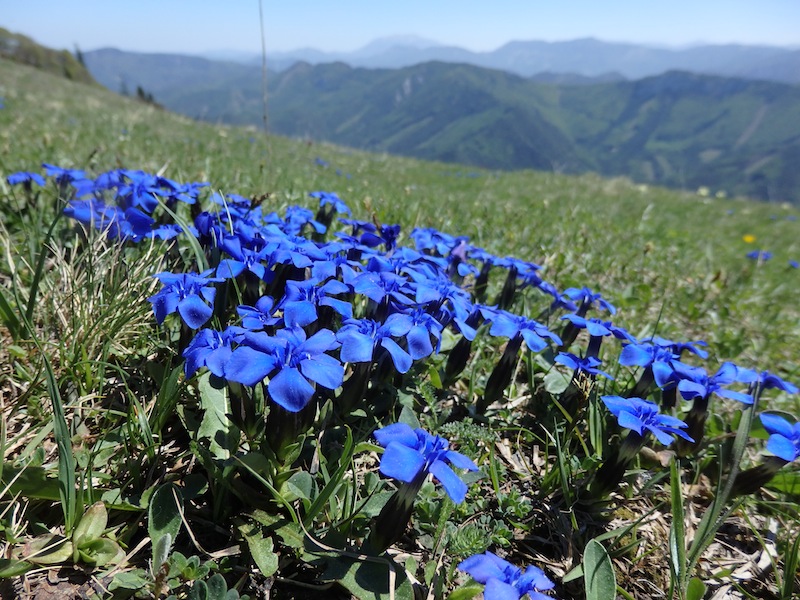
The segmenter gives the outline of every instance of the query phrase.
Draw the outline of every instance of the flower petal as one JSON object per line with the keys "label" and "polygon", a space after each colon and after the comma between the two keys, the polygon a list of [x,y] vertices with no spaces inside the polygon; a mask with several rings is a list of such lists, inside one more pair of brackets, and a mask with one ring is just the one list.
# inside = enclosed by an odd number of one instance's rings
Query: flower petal
{"label": "flower petal", "polygon": [[445,489],[446,492],[455,503],[459,504],[464,501],[467,491],[467,486],[446,463],[440,460],[436,460],[430,465],[429,472],[435,476]]}
{"label": "flower petal", "polygon": [[274,401],[290,412],[298,412],[307,405],[314,393],[314,388],[302,375],[298,369],[290,367],[280,370],[270,381],[268,385],[268,390],[271,397]]}
{"label": "flower petal", "polygon": [[179,302],[177,306],[179,312],[184,322],[192,329],[198,329],[209,320],[213,312],[211,308],[198,296],[193,295],[187,297]]}
{"label": "flower petal", "polygon": [[379,470],[384,475],[408,483],[413,481],[425,464],[425,458],[416,450],[400,443],[394,441],[388,444],[381,459]]}

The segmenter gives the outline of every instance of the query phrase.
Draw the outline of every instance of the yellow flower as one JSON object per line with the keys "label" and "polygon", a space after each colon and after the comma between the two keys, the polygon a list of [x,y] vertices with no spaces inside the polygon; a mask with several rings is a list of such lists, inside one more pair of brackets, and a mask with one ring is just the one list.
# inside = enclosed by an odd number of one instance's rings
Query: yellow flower
{"label": "yellow flower", "polygon": [[757,237],[751,234],[747,234],[742,237],[744,242],[749,244],[755,242]]}

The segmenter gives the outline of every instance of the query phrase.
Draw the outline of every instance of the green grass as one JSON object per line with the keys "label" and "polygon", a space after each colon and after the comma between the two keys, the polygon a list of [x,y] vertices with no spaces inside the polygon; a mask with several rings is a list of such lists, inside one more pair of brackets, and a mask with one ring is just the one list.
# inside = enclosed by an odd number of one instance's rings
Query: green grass
{"label": "green grass", "polygon": [[[13,327],[7,310],[0,351],[4,454],[0,514],[9,553],[48,530],[87,552],[137,551],[112,572],[96,567],[94,575],[108,586],[113,578],[156,591],[180,570],[185,581],[204,580],[211,588],[210,569],[248,590],[246,555],[265,573],[274,568],[277,598],[312,592],[305,568],[338,574],[352,592],[375,577],[381,559],[356,577],[345,546],[378,512],[388,493],[377,475],[370,427],[361,421],[319,432],[318,448],[337,448],[311,475],[305,470],[269,474],[254,441],[240,464],[225,459],[237,451],[207,415],[224,415],[232,400],[206,380],[183,382],[168,328],[156,328],[147,298],[156,285],[149,276],[176,258],[159,246],[121,249],[94,236],[87,242],[63,219],[43,255],[46,228],[62,207],[50,188],[33,197],[5,184],[6,175],[48,163],[100,172],[119,167],[162,173],[177,181],[209,181],[214,190],[256,197],[278,213],[289,204],[312,205],[307,193],[317,190],[335,191],[363,218],[469,236],[473,243],[499,255],[511,255],[543,265],[543,278],[560,288],[589,286],[617,305],[615,322],[639,336],[655,333],[680,340],[707,340],[711,366],[728,359],[799,382],[800,309],[794,299],[800,272],[787,266],[790,259],[800,260],[797,213],[792,207],[708,198],[591,175],[575,177],[543,172],[495,172],[374,154],[269,135],[257,130],[199,124],[140,103],[0,60],[0,182],[3,294],[12,310],[31,307],[33,336]],[[428,482],[420,492],[413,526],[417,543],[405,568],[442,599],[465,579],[454,571],[457,560],[490,547],[505,549],[513,556],[548,560],[554,580],[580,564],[580,555],[591,538],[602,541],[613,558],[630,567],[630,578],[617,571],[617,585],[636,597],[646,597],[635,577],[648,578],[666,590],[669,584],[668,518],[683,496],[665,470],[651,482],[633,478],[609,525],[566,510],[578,478],[596,466],[612,436],[594,398],[594,418],[576,429],[542,427],[548,419],[560,424],[563,414],[545,411],[535,418],[522,401],[544,374],[535,355],[522,360],[507,395],[512,403],[490,415],[489,423],[446,423],[452,403],[480,393],[497,356],[496,343],[477,342],[470,373],[450,390],[438,390],[430,371],[420,371],[412,390],[401,396],[402,418],[446,434],[485,469],[484,478],[465,504],[453,507]],[[768,516],[784,525],[777,546],[788,551],[798,497],[773,491],[746,500],[722,541],[762,537]],[[709,451],[688,466],[685,485],[699,489],[685,507],[702,513],[702,490],[711,494],[737,429],[735,409],[721,408],[713,417]],[[81,541],[69,537],[84,510],[101,498],[109,509],[108,522]],[[679,588],[698,576],[718,587],[730,580],[713,562],[698,573],[679,570]],[[261,513],[225,515],[243,497],[266,504]],[[779,555],[770,589],[792,590]],[[771,250],[775,258],[760,265],[744,256],[755,247]],[[171,556],[173,574],[164,573],[146,563],[153,556]],[[770,407],[798,413],[798,401],[782,394]],[[59,504],[59,491],[77,476],[77,497]],[[154,527],[154,493],[168,526]],[[65,475],[63,459],[69,448],[78,469]],[[765,589],[746,581],[738,585],[753,598]],[[160,540],[152,553],[144,539],[147,529]],[[182,488],[178,503],[169,498],[171,480]],[[565,598],[579,590],[559,581],[559,593]],[[233,547],[232,530],[241,546],[226,559],[224,549]],[[542,299],[530,293],[525,300],[533,310]],[[35,276],[38,257],[44,256],[41,280]],[[301,524],[297,512],[316,517]],[[285,561],[278,567],[273,543]],[[61,504],[78,507],[65,516]],[[210,431],[216,445],[201,441]],[[191,263],[186,247],[181,262]],[[756,444],[746,460],[755,460]]]}

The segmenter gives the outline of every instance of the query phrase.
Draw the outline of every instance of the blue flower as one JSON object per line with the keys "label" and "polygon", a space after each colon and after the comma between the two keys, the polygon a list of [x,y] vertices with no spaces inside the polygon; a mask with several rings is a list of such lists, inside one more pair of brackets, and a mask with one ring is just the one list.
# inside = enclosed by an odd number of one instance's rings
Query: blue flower
{"label": "blue flower", "polygon": [[162,283],[163,287],[158,293],[148,298],[152,305],[156,319],[159,324],[163,323],[166,316],[177,311],[185,323],[193,329],[198,329],[209,320],[213,312],[211,306],[214,302],[216,291],[211,284],[223,280],[210,277],[211,269],[199,274],[189,273],[181,273],[177,274],[166,272],[154,275]]}
{"label": "blue flower", "polygon": [[542,570],[534,566],[528,566],[524,571],[494,554],[488,552],[472,556],[461,562],[457,568],[469,574],[476,581],[486,585],[484,592],[484,600],[518,600],[526,594],[533,600],[551,600],[551,597],[540,592],[554,588],[554,583],[548,579]]}
{"label": "blue flower", "polygon": [[616,311],[615,307],[604,299],[600,293],[596,293],[586,286],[582,288],[569,288],[563,291],[563,295],[576,302],[579,302],[577,313],[582,316],[587,312],[588,308],[595,304],[600,308],[607,311],[614,316]]}
{"label": "blue flower", "polygon": [[674,434],[690,442],[694,441],[682,429],[687,427],[686,423],[672,416],[659,414],[658,405],[639,398],[623,398],[619,396],[603,396],[602,399],[610,411],[618,420],[620,426],[631,430],[644,437],[647,432],[651,432],[663,445],[669,445],[673,440]]}
{"label": "blue flower", "polygon": [[205,365],[216,377],[224,377],[225,366],[232,353],[232,344],[240,340],[244,330],[238,327],[229,327],[221,332],[210,329],[202,329],[196,334],[183,353],[185,360],[184,370],[187,377],[191,377],[196,371]]}
{"label": "blue flower", "polygon": [[676,365],[680,373],[690,374],[690,378],[684,378],[678,384],[678,389],[684,400],[699,398],[706,400],[713,394],[726,398],[736,400],[745,404],[753,404],[753,397],[749,394],[725,389],[726,386],[735,382],[750,383],[756,380],[757,374],[750,370],[742,368],[726,361],[714,375],[708,375],[704,370],[685,366],[679,363]]}
{"label": "blue flower", "polygon": [[400,313],[396,313],[389,316],[383,324],[370,319],[355,319],[349,318],[344,320],[342,326],[336,333],[337,340],[341,343],[340,355],[341,361],[355,363],[372,362],[375,348],[379,345],[388,352],[398,372],[405,373],[410,369],[412,362],[412,356],[397,344],[393,337],[399,337],[406,336],[415,324],[410,316]]}
{"label": "blue flower", "polygon": [[542,324],[534,320],[502,310],[493,310],[489,308],[482,310],[484,318],[491,321],[490,335],[513,339],[519,335],[523,338],[528,348],[533,352],[538,352],[546,348],[548,344],[546,338],[560,345],[561,341],[559,337]]}
{"label": "blue flower", "polygon": [[16,172],[18,173],[13,173],[7,176],[6,180],[9,185],[16,185],[23,184],[29,187],[33,182],[40,186],[45,186],[45,179],[40,174],[29,172]]}
{"label": "blue flower", "polygon": [[746,257],[752,260],[756,260],[760,262],[765,262],[769,260],[773,257],[773,253],[769,251],[765,250],[754,250],[748,253],[747,253]]}
{"label": "blue flower", "polygon": [[762,412],[760,419],[767,432],[771,434],[767,442],[767,450],[778,457],[788,462],[792,462],[800,456],[800,422],[793,425],[786,420],[779,416]]}
{"label": "blue flower", "polygon": [[796,394],[799,392],[798,387],[789,382],[787,382],[778,376],[773,374],[768,371],[763,371],[758,374],[758,378],[751,383],[751,390],[757,386],[758,386],[759,390],[770,389],[777,389],[790,394]]}
{"label": "blue flower", "polygon": [[611,375],[597,368],[603,362],[594,356],[580,357],[574,354],[565,352],[561,352],[554,357],[554,362],[564,365],[576,372],[582,371],[591,375],[602,375],[611,380],[615,379]]}
{"label": "blue flower", "polygon": [[340,281],[332,279],[323,284],[313,279],[302,281],[287,281],[285,294],[278,307],[284,311],[284,321],[288,327],[304,326],[314,322],[318,317],[317,310],[318,306],[328,306],[345,318],[352,318],[352,304],[342,300],[330,297],[329,295],[344,294],[349,292],[350,288]]}
{"label": "blue flower", "polygon": [[479,470],[473,461],[461,453],[447,449],[450,445],[446,439],[431,434],[420,428],[414,429],[404,423],[397,423],[375,431],[374,435],[379,444],[385,448],[380,464],[379,470],[383,475],[408,483],[415,481],[418,476],[432,474],[443,486],[446,492],[456,504],[463,502],[467,491],[467,486],[448,465],[471,471]]}
{"label": "blue flower", "polygon": [[319,204],[320,208],[327,206],[330,206],[332,211],[350,215],[351,211],[344,201],[339,198],[337,194],[331,192],[319,191],[309,193],[310,197],[319,199]]}
{"label": "blue flower", "polygon": [[244,334],[240,345],[234,350],[225,366],[225,378],[251,387],[269,377],[267,389],[271,398],[282,407],[291,412],[298,412],[308,404],[314,393],[312,382],[332,390],[340,386],[344,376],[344,369],[339,360],[325,353],[338,347],[334,333],[323,328],[308,339],[301,328],[278,330],[274,337],[262,332],[248,332]]}
{"label": "blue flower", "polygon": [[243,305],[237,306],[237,313],[242,319],[242,326],[248,330],[257,331],[262,330],[266,327],[272,326],[280,322],[282,318],[274,316],[275,309],[274,300],[271,296],[262,296],[256,303],[254,307]]}

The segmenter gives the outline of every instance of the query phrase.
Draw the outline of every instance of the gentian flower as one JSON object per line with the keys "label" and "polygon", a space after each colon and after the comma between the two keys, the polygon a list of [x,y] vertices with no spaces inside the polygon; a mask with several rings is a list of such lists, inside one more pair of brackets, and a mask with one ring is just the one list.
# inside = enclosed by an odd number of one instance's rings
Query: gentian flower
{"label": "gentian flower", "polygon": [[565,352],[561,352],[554,357],[554,362],[561,364],[571,369],[575,372],[584,372],[592,376],[601,375],[611,380],[615,379],[611,375],[597,368],[603,363],[595,356],[580,357],[574,354]]}
{"label": "gentian flower", "polygon": [[162,323],[166,316],[177,311],[186,325],[193,329],[198,329],[209,320],[213,312],[211,306],[215,301],[216,289],[210,284],[223,281],[218,278],[210,277],[211,269],[199,274],[189,273],[181,273],[177,274],[166,272],[154,275],[163,285],[162,290],[147,299],[151,302],[158,325]]}
{"label": "gentian flower", "polygon": [[765,262],[769,260],[773,257],[773,253],[769,251],[765,250],[754,250],[746,254],[747,258],[761,262]]}
{"label": "gentian flower", "polygon": [[619,445],[613,448],[589,484],[587,490],[590,499],[599,499],[604,497],[617,486],[622,479],[627,467],[645,444],[649,434],[653,434],[662,444],[667,445],[672,443],[674,435],[690,443],[694,442],[683,430],[688,424],[672,416],[659,414],[657,405],[640,398],[623,398],[619,396],[603,396],[602,399],[610,411],[618,420],[619,425],[630,430]]}
{"label": "gentian flower", "polygon": [[793,425],[785,419],[777,415],[766,413],[761,413],[760,419],[766,431],[771,434],[766,445],[767,450],[779,458],[789,463],[795,461],[800,455],[800,422]]}
{"label": "gentian flower", "polygon": [[690,442],[693,441],[682,429],[687,427],[686,423],[672,416],[659,414],[658,406],[654,403],[638,398],[623,398],[619,396],[603,396],[602,400],[611,412],[617,419],[620,426],[635,432],[640,436],[644,437],[650,431],[662,444],[669,445],[673,440],[674,434]]}
{"label": "gentian flower", "polygon": [[428,474],[432,474],[443,486],[446,492],[455,503],[462,503],[466,495],[467,487],[449,465],[472,471],[479,469],[469,458],[460,453],[448,449],[448,441],[418,428],[413,430],[408,424],[397,423],[376,431],[374,435],[380,445],[385,448],[379,469],[382,474],[397,479],[402,483],[381,510],[372,527],[365,545],[370,552],[382,552],[401,537],[406,528],[412,513],[416,497]]}
{"label": "gentian flower", "polygon": [[374,435],[379,444],[385,448],[380,464],[379,470],[384,475],[409,484],[430,473],[441,483],[449,497],[457,504],[463,502],[467,491],[467,486],[456,474],[449,465],[475,472],[478,468],[471,459],[460,453],[449,449],[449,442],[445,439],[431,434],[420,428],[414,429],[404,423],[397,423],[375,431]]}
{"label": "gentian flower", "polygon": [[601,293],[596,293],[586,287],[581,288],[569,288],[564,290],[563,294],[572,300],[579,303],[577,314],[581,316],[585,315],[589,308],[594,305],[608,312],[613,315],[616,313],[616,308],[602,297]]}
{"label": "gentian flower", "polygon": [[[345,202],[340,199],[337,194],[331,192],[319,191],[309,193],[310,197],[318,199],[320,210],[329,205],[331,212],[350,215],[352,214],[350,209]],[[318,220],[320,220],[318,215]]]}
{"label": "gentian flower", "polygon": [[353,363],[367,363],[372,362],[375,348],[380,346],[388,352],[398,372],[405,373],[411,368],[412,359],[408,352],[401,348],[393,338],[407,335],[413,326],[413,322],[410,316],[400,313],[396,313],[389,316],[383,324],[370,319],[355,319],[349,318],[344,320],[342,326],[336,333],[337,340],[341,343],[340,355],[341,361]]}
{"label": "gentian flower", "polygon": [[725,362],[714,375],[709,375],[703,371],[692,369],[691,373],[700,374],[692,378],[682,379],[678,384],[678,389],[682,397],[686,400],[701,398],[707,400],[713,394],[726,398],[736,400],[745,404],[753,404],[753,397],[749,394],[725,389],[726,386],[736,382],[751,383],[758,377],[753,371],[739,367],[730,362]]}
{"label": "gentian flower", "polygon": [[7,176],[6,180],[8,184],[12,186],[22,184],[27,188],[30,188],[32,183],[35,183],[40,186],[45,186],[45,179],[40,174],[29,172],[16,172],[18,173],[13,173]]}
{"label": "gentian flower", "polygon": [[280,322],[282,318],[274,316],[275,309],[274,300],[271,296],[262,296],[253,307],[245,305],[241,305],[237,306],[237,313],[242,319],[242,326],[247,329],[253,331],[257,331],[262,330],[266,327],[270,327]]}
{"label": "gentian flower", "polygon": [[288,327],[305,326],[317,320],[318,316],[317,309],[321,306],[328,306],[344,318],[352,318],[352,303],[341,300],[329,296],[348,293],[351,289],[339,280],[331,279],[323,284],[313,279],[303,281],[287,281],[285,295],[278,305],[284,311],[284,320]]}
{"label": "gentian flower", "polygon": [[240,340],[244,331],[242,328],[231,326],[221,332],[210,329],[202,329],[197,333],[183,352],[185,360],[184,369],[187,377],[191,377],[196,371],[205,366],[217,377],[224,377],[225,366],[232,353],[232,344]]}
{"label": "gentian flower", "polygon": [[485,585],[484,596],[485,600],[518,600],[527,594],[533,600],[551,600],[551,597],[540,592],[549,590],[554,587],[554,583],[548,579],[542,570],[534,566],[528,566],[524,571],[494,554],[488,551],[483,554],[474,555],[461,562],[457,568],[467,573],[476,581]]}
{"label": "gentian flower", "polygon": [[800,458],[800,423],[793,424],[777,415],[762,412],[759,416],[765,429],[770,435],[767,442],[766,449],[774,456],[769,456],[760,464],[738,473],[733,486],[733,495],[738,495],[754,493],[761,487],[770,481],[782,467]]}
{"label": "gentian flower", "polygon": [[332,331],[322,329],[309,338],[301,328],[280,329],[273,337],[263,332],[248,332],[244,334],[240,345],[234,350],[225,366],[225,378],[252,387],[269,376],[267,389],[271,398],[289,412],[298,412],[308,404],[314,393],[312,382],[332,390],[341,385],[344,377],[344,368],[338,360],[325,353],[339,346]]}

